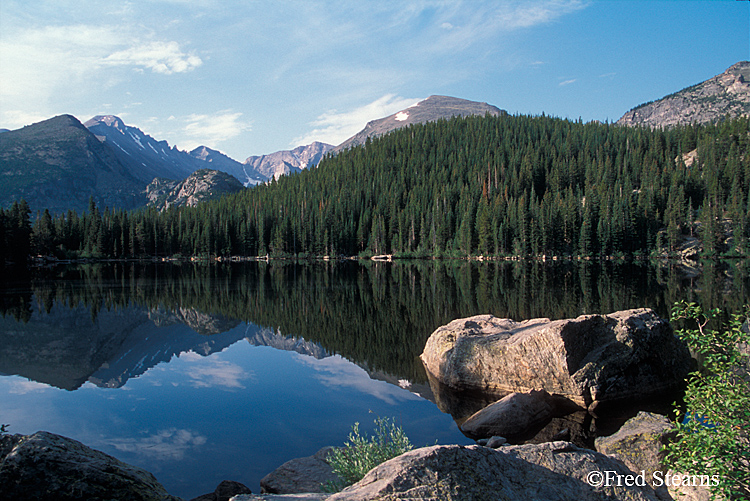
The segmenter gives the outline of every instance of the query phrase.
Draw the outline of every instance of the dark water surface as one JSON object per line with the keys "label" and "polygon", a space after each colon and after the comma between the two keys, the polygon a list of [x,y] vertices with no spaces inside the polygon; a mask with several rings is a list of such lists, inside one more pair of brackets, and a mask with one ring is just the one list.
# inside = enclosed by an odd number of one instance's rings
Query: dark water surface
{"label": "dark water surface", "polygon": [[438,410],[418,356],[432,330],[456,318],[483,313],[520,320],[537,317],[562,318],[648,306],[667,319],[672,303],[683,298],[711,307],[735,309],[749,300],[748,262],[707,263],[695,269],[668,263],[510,262],[421,261],[385,263],[330,262],[326,263],[148,264],[124,263],[63,266],[20,275],[4,274],[0,290],[0,423],[10,424],[10,432],[28,434],[41,429],[62,434],[153,472],[171,493],[187,499],[212,491],[222,479],[238,480],[258,492],[260,478],[287,460],[312,454],[325,445],[342,445],[355,420],[368,432],[376,415],[396,418],[416,446],[438,443],[473,443],[461,434],[451,416]]}

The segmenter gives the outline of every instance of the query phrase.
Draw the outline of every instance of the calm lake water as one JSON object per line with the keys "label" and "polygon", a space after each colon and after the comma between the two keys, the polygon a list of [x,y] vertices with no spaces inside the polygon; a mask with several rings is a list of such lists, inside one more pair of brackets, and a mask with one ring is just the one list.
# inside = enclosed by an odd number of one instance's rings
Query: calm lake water
{"label": "calm lake water", "polygon": [[469,444],[450,415],[439,411],[418,356],[432,330],[456,318],[483,313],[520,320],[534,317],[562,318],[648,306],[667,319],[672,303],[683,298],[709,306],[735,309],[749,300],[748,261],[709,263],[695,269],[673,263],[509,262],[421,261],[385,263],[334,262],[307,264],[284,262],[227,264],[143,264],[127,263],[63,266],[16,276],[6,273],[0,285],[0,423],[10,424],[9,432],[26,434],[41,430],[62,434],[153,472],[171,493],[187,499],[212,491],[222,479],[238,480],[259,493],[259,479],[287,460],[312,454],[323,446],[343,444],[355,421],[369,432],[376,416],[391,417],[401,424],[415,446],[448,443]]}

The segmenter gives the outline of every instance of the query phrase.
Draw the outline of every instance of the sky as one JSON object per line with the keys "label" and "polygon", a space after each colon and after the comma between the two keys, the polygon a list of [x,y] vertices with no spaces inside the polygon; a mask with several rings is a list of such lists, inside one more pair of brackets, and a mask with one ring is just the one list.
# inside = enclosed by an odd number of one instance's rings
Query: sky
{"label": "sky", "polygon": [[0,0],[0,128],[14,129],[62,114],[72,114],[83,122],[99,114],[118,115],[125,123],[187,151],[204,144],[239,160],[320,141],[337,145],[363,128],[368,121],[390,115],[434,94],[490,103],[513,114],[549,115],[569,119],[615,121],[630,109],[720,74],[735,62],[750,59],[750,1],[525,0],[487,1],[414,0],[342,1],[306,0],[152,0],[126,1],[92,0]]}

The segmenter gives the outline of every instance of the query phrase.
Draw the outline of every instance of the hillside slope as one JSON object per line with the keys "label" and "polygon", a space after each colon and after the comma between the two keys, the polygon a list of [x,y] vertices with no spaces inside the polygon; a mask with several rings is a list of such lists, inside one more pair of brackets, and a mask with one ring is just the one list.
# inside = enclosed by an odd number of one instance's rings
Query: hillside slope
{"label": "hillside slope", "polygon": [[711,123],[724,119],[728,116],[732,118],[750,114],[750,62],[742,61],[728,68],[724,73],[653,102],[641,105],[629,111],[618,120],[617,124],[624,125],[666,126]]}
{"label": "hillside slope", "polygon": [[25,199],[33,210],[48,208],[52,212],[63,212],[69,209],[82,211],[88,207],[89,198],[93,197],[99,207],[118,207],[129,209],[142,205],[145,201],[141,194],[143,184],[123,166],[111,149],[102,143],[79,121],[71,115],[62,115],[16,130],[0,134],[0,171],[3,181],[0,185],[0,206],[9,206],[14,200]]}

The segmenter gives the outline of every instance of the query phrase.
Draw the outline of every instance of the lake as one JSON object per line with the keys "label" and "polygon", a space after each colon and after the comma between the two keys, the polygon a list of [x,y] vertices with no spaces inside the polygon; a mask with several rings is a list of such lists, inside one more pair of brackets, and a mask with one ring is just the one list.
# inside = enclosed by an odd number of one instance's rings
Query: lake
{"label": "lake", "polygon": [[9,424],[9,432],[27,434],[41,429],[67,436],[152,472],[170,493],[188,499],[212,491],[221,480],[239,480],[258,493],[260,479],[287,460],[313,454],[323,446],[343,444],[355,421],[371,432],[375,416],[390,417],[401,425],[415,446],[473,442],[462,435],[452,416],[437,408],[427,377],[418,358],[432,330],[456,318],[483,313],[520,320],[534,317],[562,318],[648,306],[667,319],[672,303],[683,298],[706,306],[736,309],[748,301],[750,285],[748,261],[708,262],[698,268],[670,262],[537,262],[399,261],[388,263],[270,261],[242,263],[96,263],[40,268],[19,274],[5,273],[0,286],[0,423]]}

